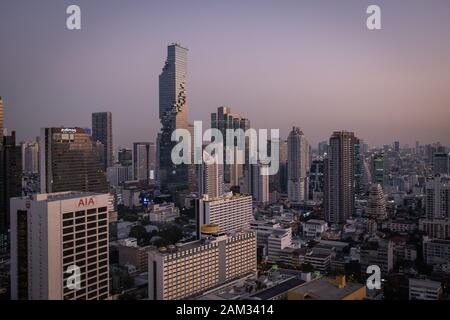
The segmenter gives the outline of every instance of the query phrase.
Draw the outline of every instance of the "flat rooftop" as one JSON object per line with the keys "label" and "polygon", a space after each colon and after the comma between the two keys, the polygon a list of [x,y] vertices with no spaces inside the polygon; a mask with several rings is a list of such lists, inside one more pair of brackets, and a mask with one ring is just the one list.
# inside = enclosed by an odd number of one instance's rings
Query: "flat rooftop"
{"label": "flat rooftop", "polygon": [[[31,200],[38,201],[45,201],[49,202],[52,201],[56,201],[72,199],[102,195],[101,193],[87,192],[71,191],[67,191],[67,192],[39,194],[34,195]],[[25,197],[21,199],[27,199]]]}
{"label": "flat rooftop", "polygon": [[333,284],[330,283],[330,279],[326,278],[318,278],[302,285],[292,290],[297,294],[310,294],[314,299],[321,300],[340,300],[354,292],[363,287],[363,285],[361,284],[351,282],[347,282],[345,288],[339,288]]}
{"label": "flat rooftop", "polygon": [[250,296],[252,298],[260,300],[268,300],[278,296],[306,282],[297,277],[294,277],[290,279],[279,284],[259,292]]}

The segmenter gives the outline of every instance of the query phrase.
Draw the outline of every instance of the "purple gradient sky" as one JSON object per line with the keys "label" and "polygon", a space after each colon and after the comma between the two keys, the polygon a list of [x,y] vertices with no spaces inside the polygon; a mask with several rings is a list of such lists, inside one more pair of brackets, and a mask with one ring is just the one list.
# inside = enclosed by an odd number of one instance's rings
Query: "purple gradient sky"
{"label": "purple gradient sky", "polygon": [[[20,141],[39,135],[39,127],[63,125],[89,127],[91,111],[113,111],[115,146],[128,146],[134,141],[154,140],[159,129],[158,110],[158,78],[165,59],[167,43],[176,41],[189,48],[189,80],[188,87],[190,120],[204,120],[209,125],[210,113],[222,104],[250,119],[255,128],[280,128],[285,137],[292,125],[300,126],[312,144],[328,138],[333,130],[344,129],[351,130],[372,145],[380,145],[398,140],[409,144],[439,141],[450,145],[450,2],[446,0],[417,1],[381,0],[300,1],[228,0],[138,1],[98,0],[80,1],[42,0],[38,1],[0,0],[0,94],[5,100],[6,127],[17,130]],[[68,31],[65,27],[65,8],[70,4],[79,4],[82,9],[82,31]],[[383,30],[372,32],[366,29],[366,9],[369,4],[381,5]]]}

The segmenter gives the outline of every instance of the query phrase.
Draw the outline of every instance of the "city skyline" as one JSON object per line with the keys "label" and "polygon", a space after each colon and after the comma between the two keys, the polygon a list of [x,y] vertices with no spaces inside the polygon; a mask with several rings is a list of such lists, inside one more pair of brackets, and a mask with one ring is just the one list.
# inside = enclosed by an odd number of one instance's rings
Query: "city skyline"
{"label": "city skyline", "polygon": [[[346,1],[339,7],[332,3],[317,5],[309,1],[294,3],[289,1],[275,10],[271,2],[236,4],[239,14],[220,3],[206,5],[201,1],[181,5],[170,25],[156,15],[174,4],[137,2],[130,6],[106,12],[98,5],[79,0],[85,20],[82,31],[71,33],[64,28],[64,15],[59,16],[66,4],[51,1],[41,4],[19,2],[0,4],[1,12],[9,12],[0,22],[15,30],[14,36],[0,28],[0,35],[4,48],[0,66],[6,76],[0,79],[0,90],[5,106],[5,127],[17,132],[18,141],[30,140],[38,135],[40,128],[66,126],[89,127],[91,112],[110,111],[115,115],[114,129],[115,149],[131,146],[134,141],[155,141],[159,130],[157,81],[167,44],[176,41],[189,48],[188,92],[190,103],[190,121],[199,120],[209,123],[209,115],[219,106],[226,105],[249,118],[255,128],[280,128],[284,140],[292,126],[300,126],[313,146],[329,137],[331,132],[345,129],[353,132],[373,146],[381,146],[397,140],[412,145],[418,140],[422,144],[438,142],[449,145],[446,121],[449,115],[450,96],[445,86],[450,80],[450,46],[440,40],[450,36],[447,15],[449,4],[441,1],[430,7],[415,1],[408,4],[410,11],[405,15],[399,2],[378,1],[383,11],[383,29],[373,34],[365,28],[365,3]],[[26,14],[25,7],[39,6],[40,10]],[[225,24],[227,15],[233,16],[233,25]],[[111,0],[107,5],[113,9],[120,4]],[[269,20],[272,30],[263,24],[264,18]],[[14,66],[19,64],[24,66],[19,72]],[[32,30],[26,27],[31,23],[36,27]],[[212,23],[209,31],[203,27]],[[156,36],[155,27],[161,32]],[[441,15],[441,20],[432,15]],[[340,28],[331,28],[339,23]],[[96,70],[95,76],[89,70]]]}
{"label": "city skyline", "polygon": [[[214,1],[208,0],[94,1],[45,0],[39,4],[16,0],[11,4],[0,3],[0,68],[4,76],[0,78],[0,300],[176,300],[176,314],[278,315],[277,301],[336,300],[450,300],[450,139],[448,125],[450,110],[450,42],[441,39],[450,39],[450,4],[439,0],[428,6],[418,0],[380,0],[375,4],[357,0],[282,0]],[[192,306],[189,301],[207,302],[220,299],[220,308]]]}

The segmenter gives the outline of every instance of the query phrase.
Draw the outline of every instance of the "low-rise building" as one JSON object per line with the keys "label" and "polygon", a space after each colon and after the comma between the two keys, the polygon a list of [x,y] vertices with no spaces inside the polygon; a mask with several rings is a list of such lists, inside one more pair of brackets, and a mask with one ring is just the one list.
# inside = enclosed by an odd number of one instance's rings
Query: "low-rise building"
{"label": "low-rise building", "polygon": [[268,260],[274,262],[280,261],[281,254],[282,250],[292,245],[292,233],[290,228],[285,229],[277,229],[273,230],[271,234],[268,238]]}
{"label": "low-rise building", "polygon": [[388,230],[399,233],[412,232],[418,229],[418,225],[415,221],[407,220],[402,220],[399,219],[395,220],[391,220],[383,221],[382,224],[382,229],[384,230]]}
{"label": "low-rise building", "polygon": [[302,222],[303,236],[307,238],[320,238],[321,236],[328,228],[326,221],[322,220],[312,219],[305,222]]}
{"label": "low-rise building", "polygon": [[423,240],[423,253],[424,261],[429,265],[445,264],[450,262],[450,240],[430,239],[425,237]]}
{"label": "low-rise building", "polygon": [[180,216],[178,207],[175,207],[174,203],[164,203],[162,204],[155,204],[149,205],[148,209],[149,211],[149,219],[151,222],[160,223],[164,223],[173,221]]}
{"label": "low-rise building", "polygon": [[442,286],[440,282],[433,281],[425,279],[409,279],[409,300],[440,300],[442,293]]}
{"label": "low-rise building", "polygon": [[388,274],[392,270],[394,265],[393,242],[389,240],[379,239],[377,240],[371,240],[367,243],[363,244],[360,251],[360,258],[361,272],[365,274],[368,266],[373,265],[378,265],[384,275]]}
{"label": "low-rise building", "polygon": [[138,246],[136,238],[126,238],[128,239],[118,240],[119,265],[125,267],[133,266],[136,274],[147,272],[148,268],[148,253],[149,247],[142,247]]}

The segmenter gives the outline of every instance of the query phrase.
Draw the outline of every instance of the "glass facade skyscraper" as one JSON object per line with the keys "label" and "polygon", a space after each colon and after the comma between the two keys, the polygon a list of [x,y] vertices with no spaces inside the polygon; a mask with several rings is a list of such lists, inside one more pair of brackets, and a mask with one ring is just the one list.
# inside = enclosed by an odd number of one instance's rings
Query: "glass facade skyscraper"
{"label": "glass facade skyscraper", "polygon": [[106,175],[102,169],[102,165],[93,147],[90,136],[85,129],[79,128],[42,128],[39,142],[40,156],[40,173],[41,193],[50,193],[68,191],[94,192],[103,193],[108,192],[108,188],[106,180]]}
{"label": "glass facade skyscraper", "polygon": [[111,112],[100,112],[92,114],[92,140],[94,143],[98,141],[102,143],[103,147],[101,158],[104,167],[104,171],[113,164],[113,153],[112,120],[112,116]]}

